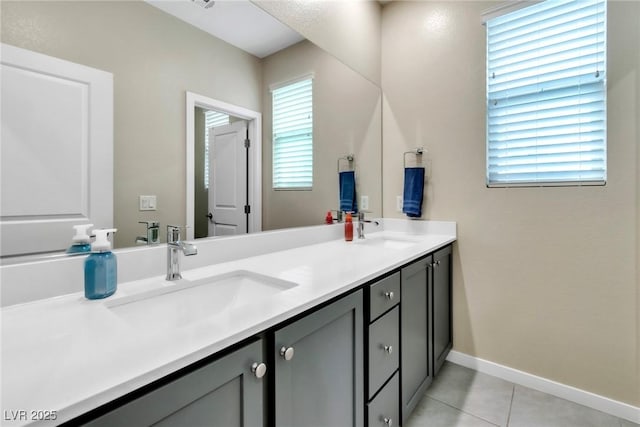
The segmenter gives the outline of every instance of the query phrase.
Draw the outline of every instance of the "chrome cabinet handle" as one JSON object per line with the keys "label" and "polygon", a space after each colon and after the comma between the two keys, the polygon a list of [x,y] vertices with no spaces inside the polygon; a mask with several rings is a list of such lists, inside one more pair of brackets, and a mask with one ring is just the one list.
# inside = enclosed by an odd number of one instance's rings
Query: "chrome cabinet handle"
{"label": "chrome cabinet handle", "polygon": [[393,347],[390,345],[383,345],[383,347],[384,351],[388,354],[392,354],[393,350]]}
{"label": "chrome cabinet handle", "polygon": [[285,359],[283,360],[290,361],[293,357],[295,352],[293,347],[286,347],[282,346],[280,350],[280,356]]}
{"label": "chrome cabinet handle", "polygon": [[391,418],[383,417],[382,416],[383,423],[390,427],[394,426],[393,425],[393,420]]}
{"label": "chrome cabinet handle", "polygon": [[265,363],[258,363],[256,362],[251,365],[251,370],[257,379],[263,378],[267,371],[267,367]]}
{"label": "chrome cabinet handle", "polygon": [[393,300],[394,296],[394,293],[391,291],[387,291],[383,293],[384,297],[385,297],[389,300]]}
{"label": "chrome cabinet handle", "polygon": [[433,267],[438,267],[440,265],[441,261],[439,260],[438,260],[433,263]]}

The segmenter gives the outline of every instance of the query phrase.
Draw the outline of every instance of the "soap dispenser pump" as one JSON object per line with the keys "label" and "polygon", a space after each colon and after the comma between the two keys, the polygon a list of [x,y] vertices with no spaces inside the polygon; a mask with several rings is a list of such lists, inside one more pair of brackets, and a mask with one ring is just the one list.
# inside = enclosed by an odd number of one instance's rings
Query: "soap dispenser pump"
{"label": "soap dispenser pump", "polygon": [[88,299],[98,299],[105,298],[115,293],[117,286],[117,263],[116,256],[111,251],[111,243],[108,237],[110,233],[115,233],[117,229],[102,229],[93,231],[96,237],[95,242],[91,245],[92,253],[86,258],[84,266],[85,284],[85,297]]}
{"label": "soap dispenser pump", "polygon": [[93,224],[74,225],[75,234],[72,239],[72,245],[67,249],[66,254],[76,254],[89,253],[91,250],[91,238],[88,232],[89,228],[93,227]]}

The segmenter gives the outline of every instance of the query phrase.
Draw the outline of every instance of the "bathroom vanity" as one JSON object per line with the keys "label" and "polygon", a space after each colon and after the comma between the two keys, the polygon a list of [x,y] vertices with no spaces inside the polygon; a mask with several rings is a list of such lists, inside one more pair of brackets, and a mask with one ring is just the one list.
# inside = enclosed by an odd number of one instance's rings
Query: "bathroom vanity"
{"label": "bathroom vanity", "polygon": [[[186,283],[166,284],[154,277],[122,284],[114,297],[94,303],[73,294],[3,308],[3,371],[12,373],[3,379],[3,409],[54,410],[58,419],[50,424],[127,425],[318,426],[396,426],[405,421],[440,368],[452,344],[451,325],[451,244],[456,240],[455,223],[391,220],[383,220],[381,226],[368,232],[365,239],[347,243],[338,236],[307,245],[183,271]],[[20,334],[16,327],[36,313],[48,319],[48,331],[30,329]],[[35,368],[29,363],[37,339],[52,348],[45,364]],[[225,299],[208,315],[198,311],[201,304],[215,304],[216,293],[200,294],[201,290],[218,286]],[[181,296],[190,293],[200,298],[197,306]],[[26,425],[39,420],[12,420],[7,424]],[[234,282],[233,295],[221,285]],[[198,242],[200,253],[207,252],[206,243]],[[278,289],[270,293],[262,290],[263,285]],[[44,327],[44,320],[30,325]]]}

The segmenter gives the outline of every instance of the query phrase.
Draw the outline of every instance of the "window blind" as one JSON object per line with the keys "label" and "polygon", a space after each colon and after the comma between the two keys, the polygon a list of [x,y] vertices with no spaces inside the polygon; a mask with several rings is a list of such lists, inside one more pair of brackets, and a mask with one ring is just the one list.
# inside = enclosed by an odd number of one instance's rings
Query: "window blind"
{"label": "window blind", "polygon": [[486,21],[487,35],[487,185],[492,186],[519,185],[573,185],[604,184],[606,180],[606,0],[548,0]]}
{"label": "window blind", "polygon": [[209,173],[210,169],[209,160],[209,129],[212,127],[222,126],[230,123],[230,118],[227,114],[211,110],[207,110],[205,113],[205,142],[204,183],[205,189],[209,189]]}
{"label": "window blind", "polygon": [[313,139],[312,78],[308,78],[272,90],[273,117],[273,189],[312,189],[313,156]]}

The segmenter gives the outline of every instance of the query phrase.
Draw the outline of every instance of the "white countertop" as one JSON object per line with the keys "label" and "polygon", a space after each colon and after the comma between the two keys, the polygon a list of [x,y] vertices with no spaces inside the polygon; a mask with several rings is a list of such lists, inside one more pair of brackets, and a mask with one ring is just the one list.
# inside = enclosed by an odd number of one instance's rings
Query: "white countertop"
{"label": "white countertop", "polygon": [[[407,248],[397,249],[335,240],[222,263],[182,272],[186,279],[196,279],[238,270],[246,270],[293,282],[298,286],[236,308],[212,315],[182,327],[171,328],[161,324],[133,325],[112,311],[109,306],[119,299],[159,287],[177,286],[172,282],[166,282],[163,275],[119,284],[116,294],[104,300],[88,301],[81,292],[2,308],[2,425],[55,425],[73,418],[175,371],[278,324],[293,316],[357,287],[380,275],[456,240],[455,223],[444,223],[450,225],[435,233],[419,234],[415,232],[384,230],[384,234],[409,235],[419,242]],[[53,421],[35,422],[30,418],[32,411],[56,411],[57,419]],[[26,411],[27,419],[9,420],[16,411]],[[380,236],[380,232],[367,235],[369,239]]]}

